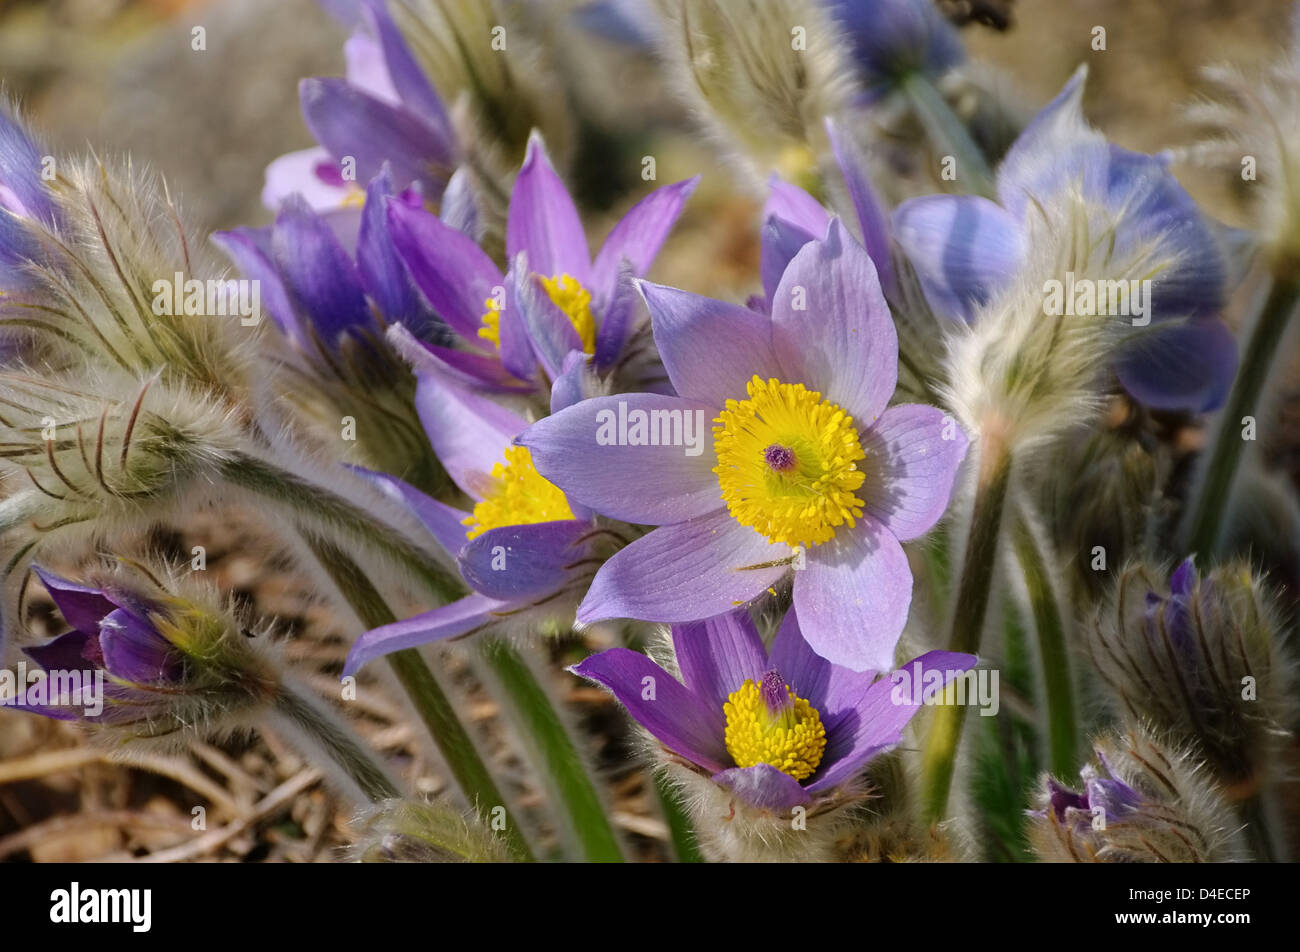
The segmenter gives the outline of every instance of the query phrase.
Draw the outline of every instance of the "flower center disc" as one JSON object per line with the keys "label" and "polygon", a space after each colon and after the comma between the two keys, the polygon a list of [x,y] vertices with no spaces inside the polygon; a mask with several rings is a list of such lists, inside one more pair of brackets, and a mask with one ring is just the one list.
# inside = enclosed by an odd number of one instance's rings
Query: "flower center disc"
{"label": "flower center disc", "polygon": [[851,418],[842,408],[801,385],[754,377],[747,386],[748,400],[730,400],[714,422],[715,473],[728,510],[739,523],[750,526],[773,542],[795,545],[819,544],[833,538],[836,527],[845,524],[852,527],[863,512],[864,502],[854,494],[866,478],[856,463],[866,457]]}
{"label": "flower center disc", "polygon": [[[596,323],[591,307],[591,294],[574,278],[566,273],[547,278],[543,276],[541,283],[551,301],[565,314],[581,341],[584,351],[589,355],[595,353]],[[485,300],[486,311],[482,316],[482,326],[478,331],[478,336],[489,341],[499,350],[500,346],[500,316],[501,306],[495,298]]]}
{"label": "flower center disc", "polygon": [[816,770],[825,752],[826,737],[819,713],[808,701],[796,695],[776,671],[768,671],[760,681],[746,680],[740,688],[730,694],[723,707],[726,720],[725,745],[738,767],[751,767],[761,763],[768,764],[801,782]]}
{"label": "flower center disc", "polygon": [[526,447],[510,446],[504,450],[505,463],[495,463],[491,475],[494,484],[483,500],[475,505],[472,515],[462,521],[469,528],[466,539],[473,539],[485,532],[499,527],[573,519],[574,515],[563,492],[539,474],[532,463],[530,451]]}

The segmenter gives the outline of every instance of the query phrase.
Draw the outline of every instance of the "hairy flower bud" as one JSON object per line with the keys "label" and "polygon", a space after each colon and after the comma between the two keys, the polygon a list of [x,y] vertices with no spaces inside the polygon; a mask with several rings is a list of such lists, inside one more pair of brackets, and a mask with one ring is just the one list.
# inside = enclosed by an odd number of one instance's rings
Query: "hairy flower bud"
{"label": "hairy flower bud", "polygon": [[123,563],[114,569],[93,572],[82,585],[38,568],[34,570],[72,630],[45,644],[26,648],[26,654],[46,671],[44,680],[28,685],[16,706],[51,718],[81,721],[97,739],[117,748],[156,744],[171,746],[250,724],[257,713],[265,711],[277,692],[280,678],[276,667],[230,610],[217,602],[211,592],[191,584],[161,583],[145,566]]}
{"label": "hairy flower bud", "polygon": [[787,179],[807,186],[816,173],[814,157],[825,150],[824,116],[837,114],[853,89],[846,78],[852,75],[838,25],[818,3],[804,0],[655,0],[654,6],[662,21],[662,47],[682,96],[723,143],[734,146],[759,181],[774,169]]}
{"label": "hairy flower bud", "polygon": [[1027,830],[1032,849],[1045,862],[1228,862],[1243,858],[1235,819],[1208,774],[1193,755],[1138,731],[1103,738],[1096,742],[1096,765],[1086,766],[1080,775],[1081,791],[1064,787],[1051,777],[1044,777],[1037,810],[1030,813]]}
{"label": "hairy flower bud", "polygon": [[1157,581],[1164,573],[1137,563],[1122,572],[1111,602],[1100,610],[1091,627],[1089,649],[1095,667],[1126,715],[1148,723],[1182,744],[1195,744],[1234,799],[1254,793],[1274,762],[1292,716],[1291,673],[1280,652],[1278,616],[1270,593],[1245,563],[1227,563],[1200,577],[1189,557],[1170,575],[1168,585]]}

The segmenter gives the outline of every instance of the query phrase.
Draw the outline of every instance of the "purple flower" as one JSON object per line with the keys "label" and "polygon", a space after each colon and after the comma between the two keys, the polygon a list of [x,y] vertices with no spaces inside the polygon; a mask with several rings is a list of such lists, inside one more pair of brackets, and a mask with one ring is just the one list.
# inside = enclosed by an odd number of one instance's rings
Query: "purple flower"
{"label": "purple flower", "polygon": [[1047,778],[1048,808],[1056,821],[1071,827],[1077,837],[1089,838],[1094,820],[1101,815],[1105,822],[1120,821],[1136,812],[1145,800],[1139,792],[1114,775],[1102,751],[1097,751],[1100,769],[1089,765],[1082,770],[1083,790],[1078,793],[1060,784],[1052,778]]}
{"label": "purple flower", "polygon": [[400,323],[427,340],[444,341],[446,330],[419,293],[398,257],[388,226],[387,202],[420,205],[419,196],[409,190],[394,198],[392,174],[386,166],[367,186],[354,260],[324,217],[311,209],[300,195],[286,199],[273,226],[258,228],[243,227],[213,234],[213,239],[249,278],[259,280],[265,308],[282,332],[301,349],[312,355],[322,346],[334,351],[344,335],[379,329],[375,311],[388,323]]}
{"label": "purple flower", "polygon": [[[570,670],[609,688],[634,718],[668,750],[752,806],[774,813],[829,798],[831,791],[853,780],[871,759],[900,743],[904,727],[937,686],[924,694],[895,690],[897,677],[878,677],[875,672],[861,673],[827,662],[804,638],[794,609],[786,614],[769,654],[747,613],[740,610],[697,622],[672,626],[673,645],[681,677],[679,681],[645,655],[618,647],[590,657]],[[935,651],[908,663],[914,672],[943,671],[940,683],[972,667],[977,660],[971,655]]]}
{"label": "purple flower", "polygon": [[845,33],[860,77],[866,87],[866,96],[874,100],[896,86],[910,73],[919,72],[936,79],[965,60],[965,53],[957,30],[941,13],[932,0],[824,0],[825,5]]}
{"label": "purple flower", "polygon": [[997,173],[998,202],[975,196],[934,195],[904,202],[894,213],[894,235],[908,257],[934,310],[949,317],[971,321],[979,308],[1014,282],[1028,253],[1025,234],[1028,218],[1067,193],[1080,195],[1089,208],[1099,210],[1111,227],[1107,255],[1118,260],[1171,261],[1151,279],[1150,330],[1134,334],[1114,367],[1121,383],[1137,400],[1154,407],[1205,411],[1221,405],[1236,371],[1235,339],[1219,317],[1224,303],[1226,265],[1216,237],[1194,203],[1171,174],[1164,158],[1131,152],[1111,144],[1084,121],[1081,108],[1085,71],[1080,69],[1053,102],[1030,123],[1006,155]]}
{"label": "purple flower", "polygon": [[67,721],[88,717],[118,726],[149,720],[169,704],[167,693],[180,686],[185,668],[184,656],[157,629],[151,618],[154,607],[134,596],[114,588],[99,589],[82,586],[35,567],[33,568],[72,630],[41,646],[26,649],[26,653],[51,676],[51,682],[63,680],[70,672],[81,672],[83,686],[96,671],[109,683],[103,688],[102,709],[97,713],[87,710],[85,692],[81,699],[49,698],[44,702],[17,705],[24,710]]}
{"label": "purple flower", "polygon": [[593,527],[588,511],[566,499],[564,493],[536,472],[528,450],[512,442],[528,423],[510,411],[449,381],[427,365],[417,367],[416,408],[437,456],[457,486],[476,503],[471,511],[464,511],[431,498],[393,476],[358,469],[377,488],[414,513],[448,553],[456,558],[461,576],[473,592],[467,597],[408,619],[368,631],[357,640],[348,656],[343,674],[351,674],[372,659],[408,647],[467,634],[504,622],[537,623],[556,618],[570,625],[578,595],[585,591],[603,550],[610,547],[611,532]]}
{"label": "purple flower", "polygon": [[371,181],[388,163],[396,188],[416,187],[427,201],[438,202],[459,160],[453,128],[442,101],[416,62],[382,0],[366,0],[358,5],[363,24],[346,43],[347,79],[317,78],[302,80],[300,94],[305,122],[320,147],[284,156],[268,165],[263,203],[277,211],[291,195],[300,195],[309,207],[332,218],[348,217],[348,209],[359,204],[361,188],[355,183]]}
{"label": "purple flower", "polygon": [[612,231],[593,262],[575,203],[552,167],[540,136],[533,134],[511,198],[505,237],[510,271],[504,276],[486,253],[468,237],[424,210],[402,202],[389,203],[389,224],[395,246],[425,298],[458,337],[461,348],[432,347],[429,352],[455,377],[467,385],[498,392],[544,390],[564,372],[566,361],[573,352],[590,355],[596,372],[610,374],[621,358],[634,328],[636,297],[633,279],[648,270],[698,178],[659,188],[638,202]]}
{"label": "purple flower", "polygon": [[0,289],[12,291],[24,289],[29,285],[22,271],[30,262],[42,259],[41,243],[28,226],[33,223],[40,227],[53,230],[59,226],[59,215],[53,198],[41,178],[44,150],[27,132],[4,104],[0,103]]}
{"label": "purple flower", "polygon": [[[584,400],[532,425],[517,441],[530,449],[538,471],[576,501],[609,517],[660,527],[622,550],[599,571],[576,616],[581,623],[617,617],[681,623],[711,617],[755,598],[794,568],[794,600],[808,642],[829,661],[857,670],[887,670],[908,614],[913,579],[901,543],[927,532],[944,513],[968,439],[939,409],[917,405],[888,406],[897,378],[897,335],[869,256],[834,219],[824,238],[804,245],[792,259],[774,293],[771,316],[675,289],[642,283],[656,343],[677,397],[643,393]],[[712,441],[703,433],[712,420]]]}
{"label": "purple flower", "polygon": [[[773,175],[769,182],[769,196],[764,208],[760,271],[766,300],[761,310],[770,311],[772,298],[786,268],[797,252],[806,244],[825,234],[832,215],[805,190]],[[855,213],[864,246],[876,268],[881,288],[887,297],[892,297],[895,289],[895,278],[891,259],[889,219],[873,186],[864,161],[851,141],[844,139],[832,119],[827,119],[825,129]]]}

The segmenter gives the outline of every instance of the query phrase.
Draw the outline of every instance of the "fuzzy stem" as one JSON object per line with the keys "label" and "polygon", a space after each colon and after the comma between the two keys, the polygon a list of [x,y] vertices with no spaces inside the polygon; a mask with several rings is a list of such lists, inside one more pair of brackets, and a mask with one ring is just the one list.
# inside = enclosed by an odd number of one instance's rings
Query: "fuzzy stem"
{"label": "fuzzy stem", "polygon": [[435,551],[417,545],[399,529],[383,522],[350,500],[271,461],[241,453],[222,467],[222,476],[231,484],[252,493],[275,506],[292,514],[292,520],[296,525],[310,524],[312,534],[324,537],[328,535],[336,546],[349,548],[359,540],[375,551],[383,554],[420,579],[444,602],[453,600],[461,595],[460,584],[437,565]]}
{"label": "fuzzy stem", "polygon": [[1038,636],[1047,709],[1050,769],[1058,778],[1069,778],[1075,774],[1077,766],[1077,737],[1074,696],[1063,617],[1044,555],[1027,521],[1022,516],[1016,520],[1013,534],[1015,551],[1023,574]]}
{"label": "fuzzy stem", "polygon": [[375,802],[401,797],[401,792],[396,783],[344,723],[304,689],[285,681],[281,683],[273,701],[273,708],[291,732],[300,735],[308,745],[316,747],[341,769],[365,799]]}
{"label": "fuzzy stem", "polygon": [[572,831],[581,847],[583,858],[589,862],[624,862],[621,845],[608,819],[607,812],[582,758],[549,696],[519,652],[504,639],[493,638],[483,640],[481,651],[486,662],[503,689],[502,694],[526,729],[523,733],[527,743],[534,747],[535,758],[543,765],[543,779],[551,789],[554,800],[564,811]]}
{"label": "fuzzy stem", "polygon": [[993,178],[984,155],[964,124],[956,115],[930,79],[918,70],[908,75],[902,82],[902,89],[924,129],[927,137],[935,150],[954,157],[957,164],[957,171],[970,193],[992,198],[995,193]]}
{"label": "fuzzy stem", "polygon": [[699,863],[705,862],[698,846],[697,838],[688,815],[682,805],[679,795],[663,771],[654,771],[653,777],[662,812],[670,833],[670,838],[677,861],[685,863]]}
{"label": "fuzzy stem", "polygon": [[1275,277],[1248,332],[1247,341],[1234,384],[1220,416],[1212,443],[1205,454],[1197,494],[1188,509],[1180,551],[1210,556],[1215,552],[1222,532],[1223,518],[1245,442],[1241,437],[1242,417],[1256,414],[1258,401],[1273,361],[1300,296],[1300,282]]}
{"label": "fuzzy stem", "polygon": [[[475,809],[485,816],[494,807],[499,806],[506,810],[505,837],[512,852],[520,860],[531,861],[533,857],[490,773],[479,755],[469,734],[457,716],[453,706],[421,655],[413,648],[386,655],[388,662],[429,731],[460,788]],[[303,532],[304,539],[345,599],[368,628],[379,627],[397,620],[382,596],[350,558],[333,543],[311,533]]]}
{"label": "fuzzy stem", "polygon": [[[948,646],[950,651],[978,654],[994,575],[1003,511],[1011,474],[1011,453],[1006,444],[986,433],[982,441],[974,500],[952,616]],[[966,706],[946,703],[937,705],[922,751],[921,778],[922,811],[927,822],[936,823],[945,817]]]}

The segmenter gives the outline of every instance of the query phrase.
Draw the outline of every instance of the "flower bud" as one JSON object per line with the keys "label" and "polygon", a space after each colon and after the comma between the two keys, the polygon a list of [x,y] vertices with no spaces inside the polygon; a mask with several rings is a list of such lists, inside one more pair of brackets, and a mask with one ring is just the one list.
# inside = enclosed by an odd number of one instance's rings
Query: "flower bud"
{"label": "flower bud", "polygon": [[216,606],[209,592],[187,585],[184,594],[172,594],[143,567],[129,573],[125,567],[91,574],[83,585],[38,568],[34,570],[72,630],[26,652],[46,673],[45,679],[29,684],[15,706],[51,718],[80,721],[97,739],[117,748],[147,744],[181,745],[186,741],[247,724],[273,700],[280,682],[277,670],[229,609]]}
{"label": "flower bud", "polygon": [[1272,596],[1244,562],[1224,564],[1200,578],[1190,557],[1174,570],[1167,585],[1156,581],[1164,573],[1140,564],[1131,565],[1122,574],[1110,604],[1101,609],[1091,626],[1089,648],[1095,667],[1125,714],[1147,723],[1182,745],[1195,744],[1233,798],[1250,795],[1269,772],[1291,719],[1291,673],[1279,650],[1280,627]]}
{"label": "flower bud", "polygon": [[1136,730],[1100,739],[1096,745],[1096,764],[1083,768],[1078,792],[1045,775],[1038,799],[1038,810],[1030,812],[1027,830],[1032,849],[1045,862],[1229,862],[1243,858],[1236,821],[1208,773],[1192,754]]}
{"label": "flower bud", "polygon": [[723,142],[734,146],[759,181],[774,170],[795,183],[810,187],[816,180],[815,156],[825,151],[824,117],[838,112],[852,90],[845,78],[852,75],[836,24],[818,3],[807,0],[779,0],[743,5],[719,0],[658,0],[653,4],[662,21],[662,48],[680,93]]}

